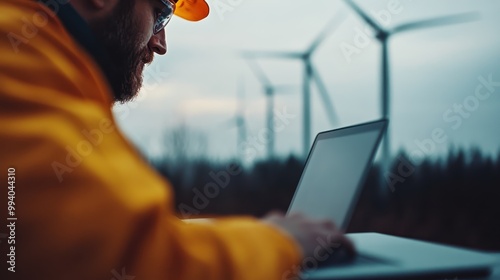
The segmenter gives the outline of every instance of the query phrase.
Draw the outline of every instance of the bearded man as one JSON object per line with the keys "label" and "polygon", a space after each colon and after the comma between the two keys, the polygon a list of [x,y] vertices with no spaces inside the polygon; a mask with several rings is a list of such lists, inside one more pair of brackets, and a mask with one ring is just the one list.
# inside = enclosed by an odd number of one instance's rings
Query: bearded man
{"label": "bearded man", "polygon": [[1,279],[118,279],[218,279],[281,279],[297,272],[303,258],[331,252],[330,246],[342,244],[353,252],[352,244],[331,221],[315,220],[299,215],[286,217],[272,213],[265,218],[238,217],[215,219],[208,223],[186,223],[176,218],[171,185],[148,165],[117,128],[111,109],[113,104],[131,101],[141,88],[143,69],[155,56],[167,53],[165,27],[174,14],[191,21],[202,20],[210,11],[204,0],[43,0],[1,0],[0,5],[0,156],[0,175],[3,187],[1,220],[7,224],[0,233],[8,231],[7,238],[1,240]]}

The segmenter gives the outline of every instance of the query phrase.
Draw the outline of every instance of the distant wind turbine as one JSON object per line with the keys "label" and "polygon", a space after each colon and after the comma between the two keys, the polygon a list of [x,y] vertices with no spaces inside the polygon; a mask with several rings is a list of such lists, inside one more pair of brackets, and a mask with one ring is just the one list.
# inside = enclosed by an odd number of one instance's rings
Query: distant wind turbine
{"label": "distant wind turbine", "polygon": [[243,79],[238,82],[237,95],[237,108],[234,116],[230,119],[226,125],[236,126],[237,130],[236,146],[239,156],[241,156],[240,145],[247,140],[247,127],[245,117],[245,106],[244,102],[245,94],[245,87]]}
{"label": "distant wind turbine", "polygon": [[319,34],[305,51],[301,52],[281,52],[277,51],[273,52],[244,52],[243,56],[247,58],[264,57],[271,58],[294,59],[302,60],[304,66],[303,87],[303,149],[304,157],[306,157],[310,149],[311,137],[311,96],[310,92],[312,83],[315,83],[322,99],[326,111],[331,124],[334,126],[338,124],[338,117],[334,108],[326,87],[318,72],[313,66],[311,58],[315,52],[333,30],[335,28],[342,23],[346,16],[342,13],[339,13],[339,15],[335,16]]}
{"label": "distant wind turbine", "polygon": [[273,85],[267,76],[257,63],[251,60],[247,60],[247,63],[256,77],[263,86],[263,90],[267,100],[266,111],[266,125],[268,129],[269,137],[266,144],[267,154],[268,158],[270,159],[274,158],[275,154],[275,140],[274,115],[274,96],[277,92],[281,92],[286,90],[290,87],[284,86],[279,86]]}
{"label": "distant wind turbine", "polygon": [[[398,33],[420,29],[468,22],[480,19],[479,13],[474,12],[464,13],[440,17],[423,20],[404,24],[397,26],[391,30],[386,30],[377,22],[373,19],[353,1],[351,0],[344,0],[375,32],[375,37],[380,41],[382,54],[381,55],[381,107],[382,117],[388,119],[390,118],[390,83],[389,79],[390,75],[388,47],[388,42],[391,36]],[[383,141],[382,150],[382,161],[383,169],[387,170],[390,158],[390,133],[389,126]]]}

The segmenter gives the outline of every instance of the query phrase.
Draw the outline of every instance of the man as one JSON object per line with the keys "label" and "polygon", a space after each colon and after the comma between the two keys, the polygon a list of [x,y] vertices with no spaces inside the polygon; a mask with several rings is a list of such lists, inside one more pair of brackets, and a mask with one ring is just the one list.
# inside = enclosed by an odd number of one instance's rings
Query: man
{"label": "man", "polygon": [[155,53],[161,55],[166,53],[165,26],[174,13],[188,20],[198,21],[208,15],[208,5],[202,0],[47,0],[40,3],[32,0],[1,0],[0,5],[0,140],[2,185],[9,189],[2,191],[2,220],[8,224],[0,228],[7,238],[1,240],[1,279],[147,279],[286,279],[296,274],[304,257],[323,259],[339,243],[353,252],[352,245],[332,222],[312,220],[299,215],[288,217],[273,213],[262,220],[247,217],[226,218],[207,223],[184,223],[175,217],[170,185],[145,163],[116,127],[111,110],[113,103],[130,101],[140,89],[144,66],[151,62]]}

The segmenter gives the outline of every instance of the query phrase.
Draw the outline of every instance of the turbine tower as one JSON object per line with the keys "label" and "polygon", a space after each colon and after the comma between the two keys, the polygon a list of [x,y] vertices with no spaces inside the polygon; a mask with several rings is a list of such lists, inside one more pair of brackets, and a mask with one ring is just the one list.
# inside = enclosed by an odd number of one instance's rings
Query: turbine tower
{"label": "turbine tower", "polygon": [[311,87],[313,83],[315,83],[323,102],[327,114],[332,126],[338,125],[338,118],[325,84],[313,64],[311,59],[315,52],[334,28],[338,26],[346,18],[345,14],[341,14],[334,17],[313,41],[305,51],[301,52],[281,52],[277,51],[269,52],[244,52],[243,56],[247,58],[255,58],[259,57],[264,58],[270,58],[293,59],[302,61],[303,65],[303,128],[303,148],[304,158],[307,157],[311,143]]}
{"label": "turbine tower", "polygon": [[245,92],[244,91],[245,87],[243,79],[240,79],[238,83],[237,90],[237,108],[234,116],[225,122],[224,126],[235,126],[237,129],[236,147],[238,152],[238,156],[241,158],[242,154],[239,148],[241,144],[247,140],[247,129],[244,111],[245,110],[244,99]]}
{"label": "turbine tower", "polygon": [[245,95],[244,88],[244,81],[240,80],[238,87],[238,100],[237,111],[235,117],[235,121],[237,128],[238,132],[237,143],[237,147],[238,149],[240,144],[246,141],[247,137],[247,130],[246,123],[244,115],[245,106],[244,103],[244,93]]}
{"label": "turbine tower", "polygon": [[[399,33],[420,29],[468,22],[479,19],[479,14],[474,12],[458,14],[434,18],[418,21],[402,24],[389,30],[382,27],[377,21],[372,18],[352,0],[345,0],[346,3],[374,30],[376,39],[380,42],[381,46],[381,107],[382,117],[389,120],[390,118],[390,77],[389,60],[388,43],[392,35]],[[382,170],[388,170],[390,158],[390,129],[391,123],[389,123],[386,134],[383,139],[382,148]]]}

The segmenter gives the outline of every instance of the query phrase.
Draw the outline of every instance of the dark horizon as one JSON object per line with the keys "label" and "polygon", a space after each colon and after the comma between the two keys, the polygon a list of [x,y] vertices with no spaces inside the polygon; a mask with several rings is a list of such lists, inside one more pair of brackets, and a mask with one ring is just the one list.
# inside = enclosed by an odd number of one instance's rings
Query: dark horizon
{"label": "dark horizon", "polygon": [[[393,189],[388,184],[381,185],[379,166],[375,163],[371,168],[347,232],[365,232],[372,231],[490,251],[500,250],[500,224],[498,220],[500,213],[500,152],[496,158],[485,156],[477,149],[465,150],[461,149],[451,153],[445,158],[434,160],[426,159],[416,166],[411,174],[398,174],[397,168],[401,161],[410,162],[405,153],[400,153],[394,158],[391,172],[404,178]],[[180,218],[203,216],[249,215],[260,217],[272,210],[286,211],[291,200],[303,168],[303,161],[291,156],[271,161],[260,161],[249,167],[243,167],[232,161],[212,163],[206,160],[189,161],[182,164],[182,168],[171,168],[177,166],[167,160],[152,162],[156,169],[171,182],[175,191],[176,209]],[[205,194],[203,188],[211,184]]]}

